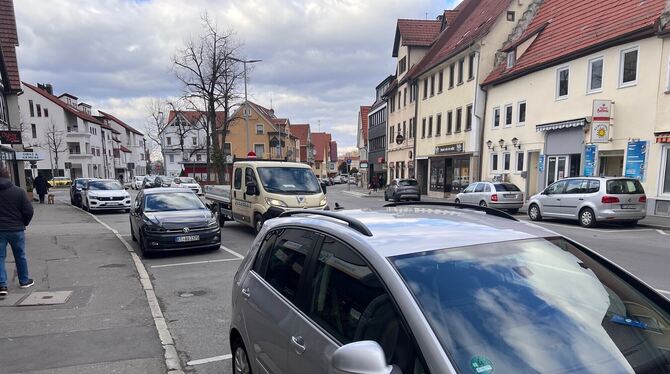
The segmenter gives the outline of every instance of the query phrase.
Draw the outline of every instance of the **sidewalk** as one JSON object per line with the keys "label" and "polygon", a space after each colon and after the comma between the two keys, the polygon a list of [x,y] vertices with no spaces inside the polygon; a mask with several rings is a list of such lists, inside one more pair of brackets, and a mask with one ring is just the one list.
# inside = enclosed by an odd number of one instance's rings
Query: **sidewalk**
{"label": "sidewalk", "polygon": [[[13,257],[9,248],[6,265],[8,276],[9,297],[0,300],[0,372],[73,373],[118,372],[165,373],[163,351],[146,298],[131,258],[125,248],[114,235],[86,214],[65,204],[47,205],[34,204],[36,215],[27,231],[27,251],[30,273],[36,284],[28,290],[19,289]],[[34,305],[41,303],[55,303],[52,305]]]}
{"label": "sidewalk", "polygon": [[380,198],[378,197],[384,198],[384,189],[379,189],[375,192],[366,188],[362,188],[355,185],[351,185],[348,188],[346,184],[341,191],[343,193],[359,197],[373,197]]}

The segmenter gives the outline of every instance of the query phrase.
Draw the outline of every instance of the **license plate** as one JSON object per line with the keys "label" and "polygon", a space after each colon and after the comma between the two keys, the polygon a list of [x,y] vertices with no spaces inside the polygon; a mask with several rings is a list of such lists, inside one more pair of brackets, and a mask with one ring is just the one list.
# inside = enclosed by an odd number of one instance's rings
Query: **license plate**
{"label": "license plate", "polygon": [[199,235],[193,235],[191,236],[184,236],[178,237],[176,238],[176,242],[187,242],[198,241],[199,239]]}
{"label": "license plate", "polygon": [[517,194],[504,194],[503,196],[507,198],[517,198]]}
{"label": "license plate", "polygon": [[633,204],[622,204],[621,207],[623,209],[636,209],[638,208],[637,205]]}

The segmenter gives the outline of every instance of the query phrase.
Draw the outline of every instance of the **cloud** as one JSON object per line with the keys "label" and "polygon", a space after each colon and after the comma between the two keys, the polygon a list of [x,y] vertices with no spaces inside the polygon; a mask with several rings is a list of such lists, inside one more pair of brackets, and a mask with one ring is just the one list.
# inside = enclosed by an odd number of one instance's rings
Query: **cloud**
{"label": "cloud", "polygon": [[202,15],[206,13],[223,28],[234,30],[243,46],[245,57],[264,60],[254,66],[249,75],[249,98],[269,107],[271,101],[278,116],[290,118],[294,123],[309,122],[315,126],[320,121],[322,131],[331,131],[341,147],[352,146],[356,143],[355,124],[359,106],[373,102],[374,87],[394,70],[394,61],[391,55],[396,19],[434,17],[443,9],[452,7],[451,2],[422,0],[330,0],[308,1],[260,0],[194,0],[186,2],[181,0],[22,0],[15,3],[20,42],[19,61],[22,79],[31,82],[51,82],[58,93],[69,92],[83,98],[95,106],[112,111],[130,123],[141,128],[146,115],[145,104],[152,97],[179,96],[181,89],[171,69],[171,58],[187,39],[199,35]]}

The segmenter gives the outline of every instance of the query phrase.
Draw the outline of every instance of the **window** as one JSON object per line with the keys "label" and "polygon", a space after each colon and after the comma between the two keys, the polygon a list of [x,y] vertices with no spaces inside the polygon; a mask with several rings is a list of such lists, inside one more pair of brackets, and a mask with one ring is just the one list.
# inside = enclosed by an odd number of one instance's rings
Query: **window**
{"label": "window", "polygon": [[468,80],[470,80],[474,79],[475,75],[475,58],[476,54],[472,53],[474,54],[469,55],[468,62]]}
{"label": "window", "polygon": [[30,117],[34,117],[35,116],[34,111],[34,104],[32,100],[29,100],[29,107]]}
{"label": "window", "polygon": [[506,15],[506,19],[507,21],[514,22],[515,20],[515,12],[513,11],[507,11]]}
{"label": "window", "polygon": [[448,111],[447,114],[447,125],[446,134],[452,134],[453,126],[453,120],[452,111]]}
{"label": "window", "polygon": [[516,153],[516,167],[515,171],[520,172],[524,170],[524,156],[525,156],[524,152],[521,151]]}
{"label": "window", "polygon": [[264,277],[267,282],[276,290],[290,301],[295,301],[298,286],[302,271],[305,267],[306,258],[310,255],[318,238],[317,234],[308,231],[295,229],[287,229],[276,239],[272,248],[264,259],[267,267]]}
{"label": "window", "polygon": [[399,74],[402,74],[406,69],[406,57],[403,57],[399,62],[399,68],[398,66]]}
{"label": "window", "polygon": [[441,114],[437,114],[436,121],[436,129],[435,134],[436,136],[440,136],[441,134],[441,128],[442,116]]}
{"label": "window", "polygon": [[391,144],[393,143],[393,139],[395,132],[394,133],[395,127],[393,126],[390,127],[389,138],[389,144]]}
{"label": "window", "polygon": [[498,154],[496,153],[492,153],[491,156],[491,170],[494,171],[498,171]]}
{"label": "window", "polygon": [[510,127],[513,121],[513,108],[512,104],[508,104],[506,105],[505,106],[505,127]]}
{"label": "window", "polygon": [[507,53],[507,64],[506,64],[508,69],[514,67],[516,62],[516,49],[513,49]]}
{"label": "window", "polygon": [[521,125],[525,123],[526,119],[526,102],[522,101],[518,103],[517,118],[517,125]]}
{"label": "window", "polygon": [[193,146],[197,145],[197,137],[192,137],[192,145],[195,145]]}
{"label": "window", "polygon": [[485,188],[486,188],[486,184],[484,183],[478,183],[475,188],[474,192],[484,192]]}
{"label": "window", "polygon": [[403,91],[403,106],[406,106],[407,104],[407,87],[405,87]]}
{"label": "window", "polygon": [[170,154],[172,155],[169,155],[169,161],[170,163],[174,163],[174,155]]}
{"label": "window", "polygon": [[44,117],[49,117],[49,113],[47,108],[45,108],[43,109],[44,113]]}
{"label": "window", "polygon": [[508,172],[510,171],[511,167],[511,154],[509,153],[504,153],[503,156],[503,171]]}
{"label": "window", "polygon": [[452,63],[449,67],[449,87],[450,89],[454,87],[454,81],[455,69],[455,65],[453,64]]}
{"label": "window", "polygon": [[458,84],[462,84],[463,83],[464,73],[464,59],[460,59],[458,62]]}
{"label": "window", "polygon": [[620,72],[619,87],[625,87],[637,84],[638,56],[638,47],[627,49],[621,51]]}
{"label": "window", "polygon": [[41,106],[40,104],[36,104],[36,108],[37,114],[38,117],[42,117],[42,113]]}
{"label": "window", "polygon": [[428,80],[426,77],[423,82],[424,84],[423,100],[424,99],[426,99],[428,94]]}
{"label": "window", "polygon": [[256,124],[256,133],[257,135],[261,135],[264,134],[264,125],[262,124]]}
{"label": "window", "polygon": [[171,137],[166,137],[166,143],[168,146],[172,145],[172,141]]}
{"label": "window", "polygon": [[200,162],[201,160],[202,162],[202,155],[200,154],[196,154],[196,161]]}
{"label": "window", "polygon": [[585,193],[587,189],[588,184],[588,180],[576,179],[571,179],[573,180],[568,180],[565,192],[565,194],[578,194]]}
{"label": "window", "polygon": [[567,181],[564,180],[556,182],[548,187],[545,191],[548,194],[559,194],[563,193],[563,191],[566,185],[566,182]]}
{"label": "window", "polygon": [[444,71],[442,70],[440,70],[438,76],[438,94],[442,92],[443,90]]}
{"label": "window", "polygon": [[31,128],[32,138],[35,139],[37,138],[37,133],[36,126],[35,124],[31,124]]}
{"label": "window", "polygon": [[231,155],[231,143],[226,142],[224,145],[223,150],[224,155]]}
{"label": "window", "polygon": [[462,112],[462,108],[458,108],[456,111],[456,119],[455,132],[457,133],[461,132],[461,128]]}
{"label": "window", "polygon": [[501,108],[497,107],[493,109],[493,120],[492,127],[495,128],[499,128],[500,124],[500,109]]}
{"label": "window", "polygon": [[389,105],[390,111],[392,114],[395,110],[395,95],[392,95],[389,100]]}
{"label": "window", "polygon": [[569,91],[569,67],[565,67],[557,69],[557,76],[556,99],[563,99],[567,98]]}
{"label": "window", "polygon": [[470,131],[472,127],[472,105],[468,105],[466,108],[466,122],[465,131]]}
{"label": "window", "polygon": [[406,121],[403,121],[402,128],[402,132],[403,138],[406,138],[407,137],[406,128]]}
{"label": "window", "polygon": [[430,85],[430,95],[431,97],[434,96],[435,90],[435,74],[431,75],[430,80],[431,84]]}
{"label": "window", "polygon": [[241,189],[242,172],[242,168],[236,168],[234,174],[234,189],[238,190]]}
{"label": "window", "polygon": [[669,148],[665,148],[664,153],[664,170],[662,178],[663,178],[662,193],[665,194],[670,194],[670,146]]}
{"label": "window", "polygon": [[425,138],[426,136],[426,118],[423,118],[422,121],[422,138]]}
{"label": "window", "polygon": [[402,94],[400,90],[398,93],[397,105],[397,109],[400,110],[401,106],[401,96]]}
{"label": "window", "polygon": [[258,158],[263,158],[265,153],[264,150],[264,144],[254,144],[254,151],[256,154]]}
{"label": "window", "polygon": [[600,57],[589,60],[588,71],[588,85],[587,92],[589,93],[598,92],[602,90],[603,78],[603,59],[604,58]]}
{"label": "window", "polygon": [[428,125],[428,137],[432,137],[433,121],[433,116],[429,116]]}

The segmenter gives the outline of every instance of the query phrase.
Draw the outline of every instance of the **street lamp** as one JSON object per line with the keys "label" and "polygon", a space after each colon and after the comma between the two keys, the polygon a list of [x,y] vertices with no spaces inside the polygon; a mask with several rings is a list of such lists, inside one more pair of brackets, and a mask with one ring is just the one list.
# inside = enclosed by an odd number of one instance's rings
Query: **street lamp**
{"label": "street lamp", "polygon": [[502,139],[500,139],[498,143],[501,149],[507,150],[507,146],[505,146],[505,141]]}
{"label": "street lamp", "polygon": [[249,116],[248,111],[247,88],[247,63],[254,63],[263,61],[259,59],[251,60],[243,60],[232,57],[229,57],[231,60],[243,63],[244,75],[244,93],[245,97],[244,104],[244,109],[243,113],[245,121],[246,137],[246,143],[247,153],[251,152],[250,145],[250,135],[248,123],[248,118]]}

